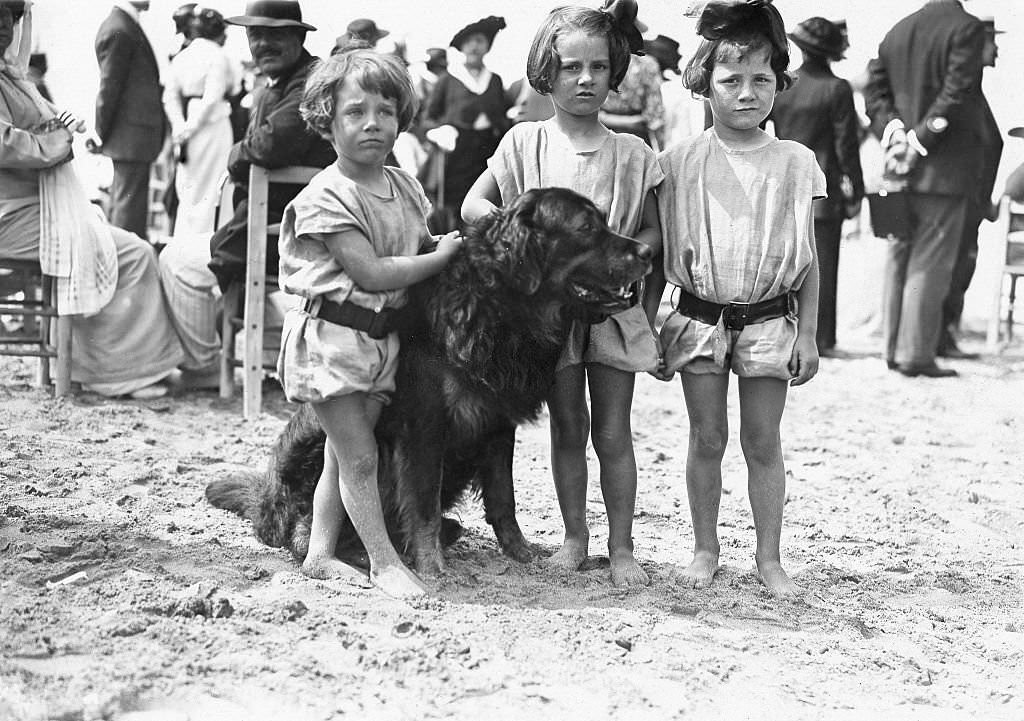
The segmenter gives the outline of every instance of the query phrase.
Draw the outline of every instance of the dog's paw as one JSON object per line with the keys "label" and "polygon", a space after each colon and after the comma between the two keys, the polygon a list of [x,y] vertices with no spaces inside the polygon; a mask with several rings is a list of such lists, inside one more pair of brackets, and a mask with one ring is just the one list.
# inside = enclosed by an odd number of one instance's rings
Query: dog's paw
{"label": "dog's paw", "polygon": [[529,563],[539,558],[543,555],[539,547],[525,540],[526,539],[521,537],[515,541],[503,544],[502,549],[505,555],[520,563]]}

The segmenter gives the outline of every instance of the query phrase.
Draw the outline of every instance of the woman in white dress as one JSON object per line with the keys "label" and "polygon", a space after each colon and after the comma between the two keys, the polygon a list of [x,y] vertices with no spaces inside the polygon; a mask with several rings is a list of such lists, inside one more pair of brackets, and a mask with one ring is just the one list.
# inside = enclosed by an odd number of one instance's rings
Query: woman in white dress
{"label": "woman in white dress", "polygon": [[173,58],[164,96],[164,107],[171,124],[172,139],[179,160],[174,180],[179,202],[175,224],[175,235],[209,233],[214,230],[214,217],[218,194],[218,181],[225,171],[232,142],[229,96],[235,81],[230,58],[222,46],[225,35],[225,24],[219,12],[210,8],[196,7],[193,22],[194,40]]}

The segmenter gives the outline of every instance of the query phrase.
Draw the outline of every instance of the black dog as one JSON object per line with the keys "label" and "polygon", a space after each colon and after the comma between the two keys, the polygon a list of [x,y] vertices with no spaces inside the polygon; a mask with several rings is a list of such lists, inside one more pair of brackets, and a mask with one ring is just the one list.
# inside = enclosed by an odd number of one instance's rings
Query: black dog
{"label": "black dog", "polygon": [[[464,243],[443,273],[410,289],[409,304],[413,329],[402,333],[396,393],[375,427],[380,456],[379,485],[389,530],[398,549],[410,552],[417,571],[430,576],[443,570],[442,512],[451,509],[472,486],[482,497],[485,513],[505,554],[524,562],[535,555],[516,522],[512,467],[516,425],[537,419],[551,384],[572,317],[601,318],[635,303],[633,284],[649,270],[651,253],[645,245],[612,232],[593,203],[566,188],[530,190],[508,206],[468,229]],[[205,494],[212,504],[252,519],[257,537],[267,545],[288,547],[301,562],[307,550],[314,489],[322,468],[325,436],[312,411],[306,406],[292,418],[276,444],[267,472],[211,482]],[[360,545],[348,520],[338,548],[338,557],[350,556]]]}

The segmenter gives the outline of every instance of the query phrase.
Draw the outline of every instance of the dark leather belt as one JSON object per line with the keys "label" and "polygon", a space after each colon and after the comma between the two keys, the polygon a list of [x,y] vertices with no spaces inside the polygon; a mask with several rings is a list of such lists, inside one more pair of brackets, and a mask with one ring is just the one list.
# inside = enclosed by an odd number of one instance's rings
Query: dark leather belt
{"label": "dark leather belt", "polygon": [[393,308],[383,308],[378,312],[358,305],[349,301],[338,303],[325,299],[320,299],[318,308],[315,299],[307,299],[304,304],[303,310],[312,316],[334,324],[352,328],[367,333],[372,339],[382,339],[387,337],[389,333],[397,329],[398,310]]}
{"label": "dark leather belt", "polygon": [[699,298],[680,288],[676,309],[681,314],[710,325],[717,325],[721,318],[724,322],[726,328],[732,330],[742,330],[746,325],[786,316],[795,308],[795,297],[790,293],[756,303],[735,303],[719,304]]}

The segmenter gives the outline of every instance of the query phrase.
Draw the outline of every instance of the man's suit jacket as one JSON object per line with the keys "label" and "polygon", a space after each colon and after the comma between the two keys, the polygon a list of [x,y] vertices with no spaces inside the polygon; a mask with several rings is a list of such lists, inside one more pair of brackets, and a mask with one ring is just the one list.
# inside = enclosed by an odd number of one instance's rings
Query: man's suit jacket
{"label": "man's suit jacket", "polygon": [[96,103],[95,131],[102,142],[103,153],[115,161],[153,162],[161,150],[167,125],[163,109],[158,65],[152,48],[140,25],[122,9],[115,7],[101,25],[96,36],[95,50],[100,72],[100,85]]}
{"label": "man's suit jacket", "polygon": [[774,123],[777,137],[797,141],[814,151],[818,163],[826,177],[827,200],[816,202],[815,207],[817,217],[842,218],[844,213],[844,199],[841,188],[842,176],[847,176],[852,184],[854,196],[849,201],[855,203],[863,197],[864,187],[859,151],[860,140],[859,136],[860,128],[853,102],[852,90],[848,82],[835,76],[824,62],[816,63],[812,61],[802,66],[797,73],[799,79],[790,89],[778,94],[770,117]]}
{"label": "man's suit jacket", "polygon": [[913,129],[929,155],[919,158],[909,178],[909,190],[917,192],[961,196],[977,201],[990,194],[995,171],[986,160],[994,143],[1001,147],[1001,141],[989,108],[981,89],[984,28],[979,20],[966,12],[957,0],[943,0],[930,3],[897,23],[883,39],[876,58],[869,63],[869,81],[866,90],[866,105],[875,132],[880,135],[891,119],[900,118],[909,130]]}
{"label": "man's suit jacket", "polygon": [[[234,215],[225,225],[215,231],[211,239],[211,261],[209,265],[223,289],[234,279],[244,279],[246,254],[248,204],[247,200],[249,167],[253,164],[270,169],[293,165],[325,167],[336,159],[336,154],[331,144],[309,128],[299,114],[299,107],[307,77],[317,59],[304,50],[295,67],[287,74],[278,78],[272,87],[263,88],[256,99],[244,138],[233,146],[228,159],[228,171],[234,183]],[[275,184],[270,187],[268,194],[268,218],[270,223],[279,223],[285,206],[300,190],[301,186]],[[267,273],[277,274],[279,259],[276,242],[267,247]]]}

